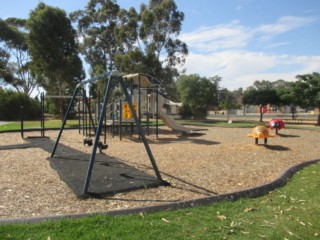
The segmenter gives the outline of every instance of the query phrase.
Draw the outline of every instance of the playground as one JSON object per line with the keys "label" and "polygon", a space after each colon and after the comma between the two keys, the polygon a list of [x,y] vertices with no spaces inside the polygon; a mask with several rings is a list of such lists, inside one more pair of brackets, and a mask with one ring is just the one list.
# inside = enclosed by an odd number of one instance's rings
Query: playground
{"label": "playground", "polygon": [[[39,147],[29,145],[27,140],[21,138],[20,133],[0,133],[0,140],[1,157],[0,162],[1,173],[0,178],[1,193],[0,200],[0,219],[46,216],[82,213],[91,213],[145,206],[152,206],[229,193],[257,187],[271,182],[280,177],[283,172],[298,164],[319,158],[320,147],[319,142],[319,131],[287,128],[281,130],[276,137],[269,139],[266,147],[263,143],[255,144],[254,139],[246,137],[251,133],[252,128],[238,128],[206,127],[208,130],[194,134],[181,134],[177,131],[173,131],[166,126],[159,126],[158,139],[153,133],[146,137],[163,180],[169,182],[171,186],[148,187],[136,190],[122,192],[98,198],[91,197],[86,199],[80,199],[61,178],[56,170],[49,163],[50,153]],[[108,148],[101,153],[97,152],[97,158],[107,158],[129,166],[150,176],[155,176],[154,170],[143,145],[137,134],[127,135],[121,139],[107,135],[108,143]],[[84,154],[91,154],[92,147],[85,146],[77,130],[65,130],[60,139],[60,143]],[[53,143],[57,138],[59,131],[46,131],[46,135]],[[123,178],[125,183],[130,185],[132,181],[128,172],[127,177]],[[75,165],[74,173],[83,174]],[[40,132],[31,132],[27,134],[37,136]],[[9,146],[19,146],[13,149]],[[54,146],[47,146],[50,150]],[[196,126],[186,126],[192,128]]]}

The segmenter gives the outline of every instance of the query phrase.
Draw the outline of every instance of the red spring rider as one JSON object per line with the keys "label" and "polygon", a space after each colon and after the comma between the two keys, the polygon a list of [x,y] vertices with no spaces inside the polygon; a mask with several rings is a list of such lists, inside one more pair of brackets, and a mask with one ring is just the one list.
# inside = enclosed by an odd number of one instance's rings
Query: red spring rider
{"label": "red spring rider", "polygon": [[278,130],[280,130],[285,127],[285,126],[284,122],[280,119],[274,119],[268,122],[268,126],[271,130],[276,129],[276,134],[278,134]]}

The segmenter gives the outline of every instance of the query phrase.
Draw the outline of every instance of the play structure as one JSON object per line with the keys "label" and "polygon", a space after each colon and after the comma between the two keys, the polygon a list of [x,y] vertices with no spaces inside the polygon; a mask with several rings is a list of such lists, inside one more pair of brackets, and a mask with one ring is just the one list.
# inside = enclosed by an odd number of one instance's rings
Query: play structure
{"label": "play structure", "polygon": [[[174,131],[186,134],[191,134],[197,131],[206,129],[196,129],[188,128],[178,123],[174,118],[167,114],[164,105],[170,101],[166,100],[163,96],[159,94],[160,81],[153,77],[146,74],[137,73],[123,76],[125,82],[129,93],[132,99],[133,107],[137,114],[140,124],[143,120],[145,124],[146,135],[154,134],[157,139],[158,137],[159,118],[165,125]],[[75,98],[71,111],[76,114],[77,123],[79,131],[85,137],[84,144],[88,146],[91,140],[90,138],[97,124],[101,113],[102,103],[100,95],[95,99],[87,95],[85,88],[80,88]],[[130,108],[125,96],[120,96],[109,101],[106,107],[103,127],[104,135],[103,143],[106,144],[107,129],[111,132],[113,137],[118,134],[121,141],[123,134],[123,130],[130,131],[130,135],[133,135],[135,127],[133,114]],[[40,128],[26,129],[24,126],[24,110],[21,105],[21,128],[20,128],[22,139],[26,131],[35,131],[40,130],[40,136],[35,137],[45,137],[45,103],[46,99],[70,99],[74,96],[63,96],[47,95],[40,93]]]}
{"label": "play structure", "polygon": [[[107,114],[107,108],[111,101],[110,97],[116,85],[119,84],[124,95],[125,104],[120,104],[121,108],[118,115],[120,122],[122,117],[131,119],[133,116],[133,122],[138,130],[139,135],[141,138],[148,156],[158,180],[164,184],[162,185],[168,185],[168,183],[162,179],[155,160],[145,135],[145,133],[141,125],[141,117],[142,113],[141,108],[141,104],[135,107],[133,100],[133,82],[138,81],[140,92],[142,87],[158,86],[158,82],[154,83],[155,80],[149,76],[144,74],[140,74],[123,77],[121,73],[117,71],[110,72],[106,72],[90,79],[79,83],[75,89],[67,110],[64,117],[63,122],[50,157],[54,158],[59,142],[66,124],[68,116],[74,104],[78,92],[84,88],[86,84],[105,79],[107,83],[105,91],[97,125],[94,124],[92,117],[90,117],[90,121],[93,126],[94,134],[94,139],[91,144],[91,141],[83,142],[93,146],[89,161],[83,189],[83,194],[87,194],[94,164],[95,164],[96,154],[98,148],[101,143],[100,137],[105,126]],[[156,110],[158,104],[156,98]],[[124,113],[122,107],[126,108]],[[108,145],[104,145],[105,149]],[[142,96],[139,93],[139,98]],[[137,101],[140,103],[141,99]]]}
{"label": "play structure", "polygon": [[[136,132],[143,143],[156,176],[157,181],[151,180],[144,186],[158,185],[169,185],[161,176],[146,137],[151,133],[158,139],[159,119],[162,119],[163,123],[171,129],[178,132],[191,135],[194,131],[205,130],[188,128],[178,123],[170,116],[166,112],[164,106],[168,101],[159,93],[160,85],[160,81],[150,75],[138,73],[123,76],[119,71],[113,71],[101,74],[78,84],[75,89],[72,96],[53,96],[41,94],[41,137],[45,137],[44,102],[46,98],[65,98],[71,99],[66,110],[59,133],[53,147],[50,160],[52,164],[57,170],[63,172],[67,169],[72,169],[70,161],[67,163],[69,155],[73,153],[77,154],[73,158],[84,160],[86,156],[70,149],[66,151],[67,147],[59,143],[68,119],[72,115],[77,118],[79,133],[81,135],[81,130],[84,137],[83,142],[84,145],[92,148],[87,168],[82,165],[81,175],[74,175],[78,180],[72,180],[71,188],[77,185],[75,192],[79,195],[87,195],[93,193],[88,191],[90,185],[91,190],[97,186],[96,170],[93,169],[97,158],[99,163],[108,159],[106,154],[97,156],[97,150],[101,153],[109,147],[106,134],[110,132],[113,138],[117,133],[121,141],[124,132],[130,131],[131,138]],[[98,81],[105,81],[105,86],[103,98],[99,94],[97,99],[90,98],[86,91],[88,84],[96,83]],[[22,138],[24,137],[23,116],[22,110],[21,132]],[[121,177],[126,177],[128,173],[121,173]],[[109,172],[112,170],[100,170],[98,176],[103,171]],[[78,187],[83,183],[82,192]],[[108,166],[113,163],[104,163]],[[61,174],[67,176],[68,172]],[[138,177],[134,180],[138,183]],[[142,179],[149,179],[147,176]],[[140,177],[144,174],[139,173]],[[101,158],[105,155],[105,159]],[[65,164],[61,159],[65,160]],[[91,182],[92,175],[94,176]]]}
{"label": "play structure", "polygon": [[258,126],[254,128],[251,134],[248,134],[247,137],[250,137],[255,138],[255,144],[258,144],[258,139],[264,139],[264,144],[266,147],[267,143],[267,139],[270,137],[275,137],[275,135],[271,135],[268,128],[264,126]]}
{"label": "play structure", "polygon": [[282,130],[280,129],[285,128],[285,123],[280,119],[274,119],[268,122],[268,126],[271,130],[275,129],[276,130],[276,134],[278,134],[278,130]]}
{"label": "play structure", "polygon": [[[140,123],[143,116],[146,121],[146,129],[148,136],[151,123],[156,128],[155,132],[157,138],[158,136],[158,119],[160,118],[166,126],[175,131],[190,134],[194,131],[198,131],[203,129],[194,129],[188,128],[180,124],[167,114],[164,107],[166,100],[159,92],[160,85],[160,81],[155,78],[146,74],[136,73],[123,76],[123,78],[128,84],[130,86],[131,92],[133,92],[132,96],[134,103],[134,107],[137,111]],[[127,105],[122,105],[122,120],[132,121],[132,114],[129,109]],[[151,117],[156,121],[150,122]],[[138,91],[135,92],[131,89],[135,89]]]}

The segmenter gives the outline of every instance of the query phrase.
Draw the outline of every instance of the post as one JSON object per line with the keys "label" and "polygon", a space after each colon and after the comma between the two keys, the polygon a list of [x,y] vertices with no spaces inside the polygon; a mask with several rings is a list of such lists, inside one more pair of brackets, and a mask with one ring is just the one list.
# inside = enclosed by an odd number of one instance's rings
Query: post
{"label": "post", "polygon": [[83,92],[85,91],[82,87],[82,133],[84,137],[85,133],[85,120],[84,115],[85,117],[84,111],[85,107],[84,106],[84,97],[85,93]]}
{"label": "post", "polygon": [[81,105],[80,107],[81,102],[80,104],[80,98],[78,98],[78,130],[80,135],[81,131],[81,117],[80,113]]}
{"label": "post", "polygon": [[112,136],[114,139],[115,124],[114,125],[115,121],[115,113],[116,109],[115,111],[114,100],[111,105],[112,119],[112,127],[111,125]]}
{"label": "post", "polygon": [[111,74],[109,77],[107,85],[105,92],[103,104],[99,119],[99,120],[96,133],[94,142],[91,155],[89,161],[89,163],[86,176],[84,185],[83,190],[83,194],[87,194],[91,178],[93,166],[95,161],[96,153],[101,132],[101,127],[102,129],[103,122],[105,115],[111,87],[111,83],[113,79],[113,75]]}
{"label": "post", "polygon": [[146,100],[146,115],[147,113],[146,120],[147,129],[147,133],[148,137],[150,135],[149,126],[149,102],[148,95],[148,91],[147,89]]}
{"label": "post", "polygon": [[84,91],[84,96],[83,94],[84,101],[83,99],[84,105],[83,104],[84,108],[83,111],[84,111],[85,127],[85,135],[87,138],[89,134],[88,133],[88,110],[86,105],[87,99],[86,93],[87,95],[85,88]]}
{"label": "post", "polygon": [[40,104],[41,112],[40,120],[41,130],[41,137],[45,137],[45,124],[44,109],[44,94],[42,91],[41,96]]}
{"label": "post", "polygon": [[122,106],[122,101],[123,100],[119,99],[119,126],[118,124],[119,132],[119,137],[121,141],[122,139],[122,115],[123,111]]}
{"label": "post", "polygon": [[20,114],[21,128],[21,136],[23,140],[24,137],[24,115],[23,106],[20,106]]}
{"label": "post", "polygon": [[[139,78],[138,93],[138,114],[139,122],[141,125],[141,119],[142,121],[141,116],[141,81],[140,76],[139,74]],[[141,136],[139,132],[139,140]]]}
{"label": "post", "polygon": [[[94,121],[92,115],[92,113],[90,103],[90,95],[89,98],[85,97],[85,104],[87,108],[86,108],[89,115],[89,138],[91,134],[91,125],[95,134],[96,131]],[[87,120],[87,117],[86,118]],[[87,121],[86,122],[87,124]]]}
{"label": "post", "polygon": [[76,87],[75,92],[74,90],[73,96],[70,102],[64,117],[63,122],[61,127],[55,144],[53,150],[51,154],[51,157],[53,157],[57,148],[58,144],[62,134],[64,128],[67,121],[67,118],[73,104],[73,103],[78,91],[78,87]]}
{"label": "post", "polygon": [[131,110],[139,132],[139,136],[141,136],[143,142],[148,155],[154,170],[159,181],[165,182],[162,178],[157,166],[157,165],[151,150],[142,128],[138,117],[136,111],[135,113],[131,97],[128,92],[126,88],[125,84],[121,76],[119,79],[119,80]]}
{"label": "post", "polygon": [[158,99],[159,101],[158,93],[159,95],[158,90],[157,88],[156,93],[156,108],[155,106],[156,110],[155,108],[156,114],[156,137],[158,140],[158,127],[159,111],[159,106]]}

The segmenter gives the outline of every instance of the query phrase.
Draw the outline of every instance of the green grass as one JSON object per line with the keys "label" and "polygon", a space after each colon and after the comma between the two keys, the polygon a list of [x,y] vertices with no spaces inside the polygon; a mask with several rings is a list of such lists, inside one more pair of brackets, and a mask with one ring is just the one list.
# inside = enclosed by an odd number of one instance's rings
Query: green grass
{"label": "green grass", "polygon": [[206,206],[174,211],[166,211],[150,214],[141,214],[113,217],[101,215],[79,219],[67,219],[36,224],[0,225],[0,239],[74,239],[202,239],[316,239],[320,238],[320,209],[319,205],[320,175],[320,162],[308,167],[297,173],[287,185],[259,198],[243,199],[233,202],[218,203]]}
{"label": "green grass", "polygon": [[[254,127],[258,125],[267,125],[267,121],[260,122],[256,120],[233,120],[231,125],[226,119],[208,119],[206,120],[177,120],[178,123],[185,125],[192,125],[214,127]],[[12,122],[4,125],[0,125],[0,131],[20,130],[21,127],[20,122]],[[60,120],[45,120],[45,129],[55,129],[61,127],[62,121]],[[309,129],[320,130],[319,126],[312,125],[292,124],[286,124],[286,128]],[[24,129],[33,128],[40,128],[40,121],[24,121]],[[69,128],[73,127],[74,128],[78,127],[78,120],[68,120],[65,128]],[[151,119],[149,125],[150,126],[154,126],[156,121]],[[158,123],[160,125],[164,125],[163,121],[159,118]],[[146,121],[144,119],[141,123],[143,127],[146,125]]]}
{"label": "green grass", "polygon": [[[21,128],[21,123],[19,122],[10,122],[10,123],[2,125],[0,125],[0,133],[1,131],[20,130]],[[53,129],[60,128],[62,124],[62,121],[60,120],[48,120],[46,121],[45,122],[45,128],[48,129]],[[40,121],[24,121],[24,129],[33,128],[40,128]],[[78,126],[78,120],[68,120],[65,128],[76,127]]]}

